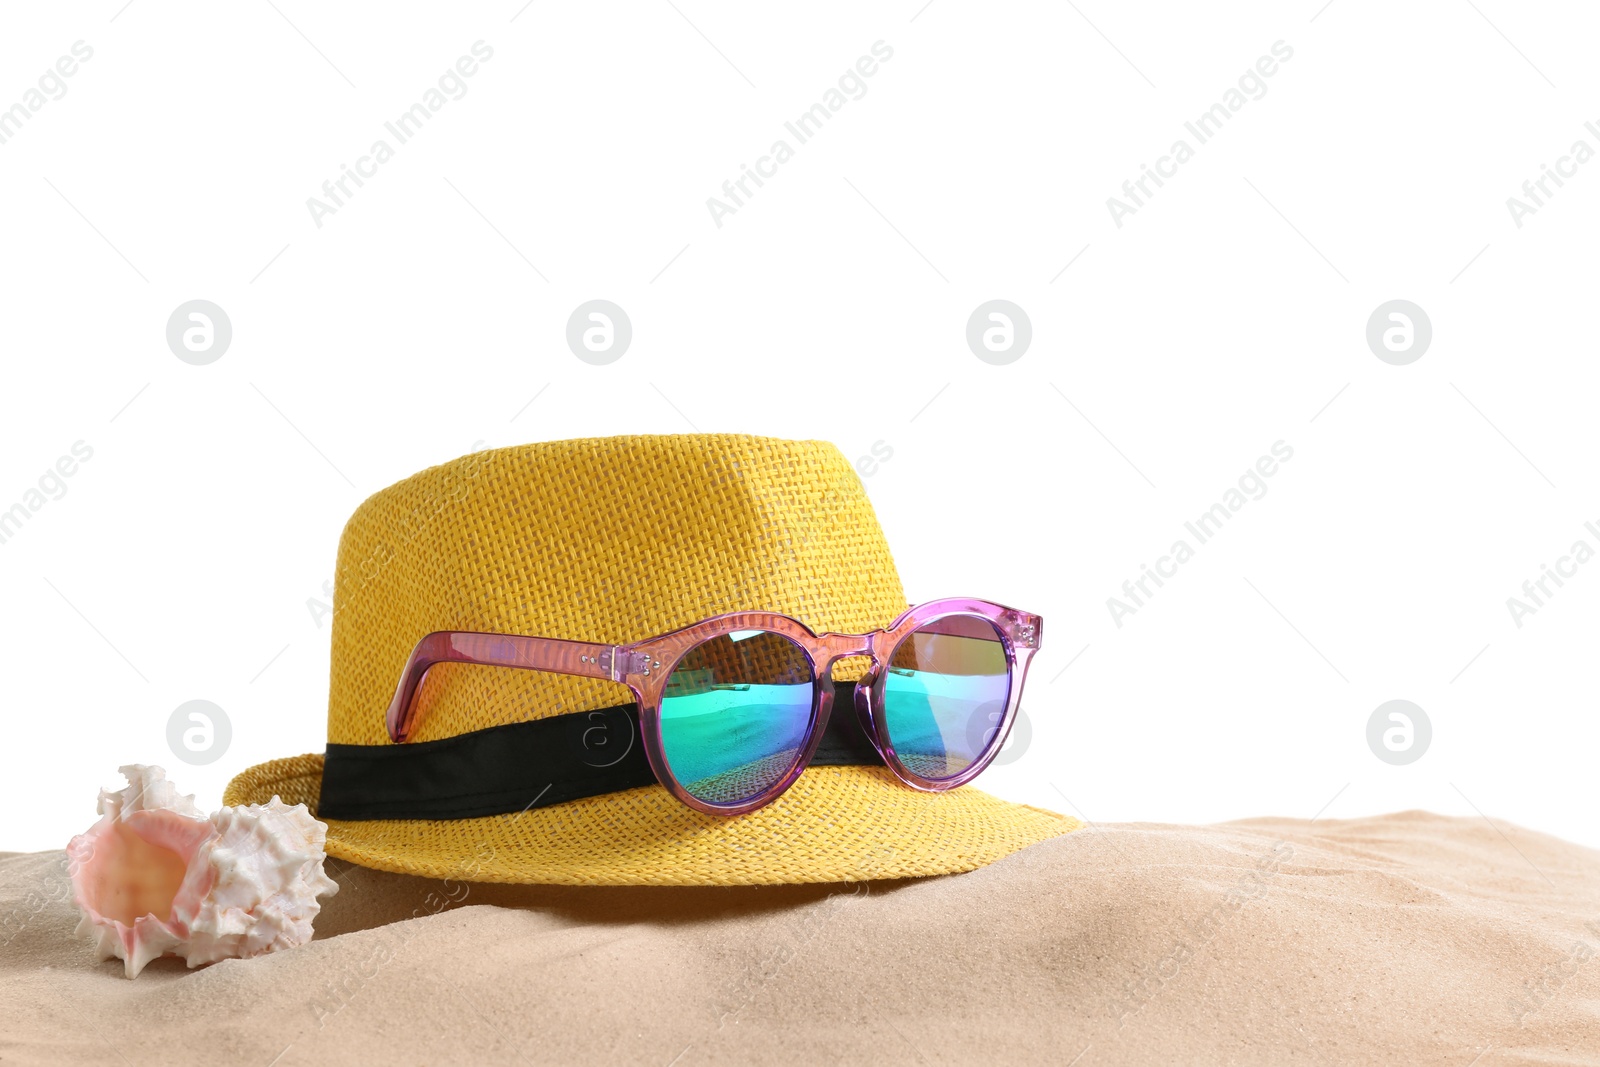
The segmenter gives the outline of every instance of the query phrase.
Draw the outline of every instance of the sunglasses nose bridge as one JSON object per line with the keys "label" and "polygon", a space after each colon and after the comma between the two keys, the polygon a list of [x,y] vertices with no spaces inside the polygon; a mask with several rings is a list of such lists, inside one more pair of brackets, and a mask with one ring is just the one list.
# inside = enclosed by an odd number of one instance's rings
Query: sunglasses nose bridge
{"label": "sunglasses nose bridge", "polygon": [[853,699],[849,699],[868,738],[876,748],[875,733],[871,724],[871,702],[870,691],[875,682],[880,665],[874,653],[874,634],[850,635],[827,633],[819,636],[828,650],[828,660],[822,671],[823,678],[832,678],[834,665],[838,660],[862,656],[869,657],[869,665],[853,683]]}
{"label": "sunglasses nose bridge", "polygon": [[872,650],[872,635],[852,635],[828,632],[817,636],[827,652],[825,668],[831,669],[833,662],[838,659],[862,655],[870,655]]}
{"label": "sunglasses nose bridge", "polygon": [[863,656],[869,657],[869,664],[850,686],[853,691],[847,698],[855,713],[859,728],[868,744],[883,758],[883,750],[879,742],[877,729],[874,724],[871,691],[882,667],[874,651],[874,639],[878,634],[852,635],[829,633],[819,636],[828,651],[828,662],[822,677],[831,678],[834,664],[837,660]]}

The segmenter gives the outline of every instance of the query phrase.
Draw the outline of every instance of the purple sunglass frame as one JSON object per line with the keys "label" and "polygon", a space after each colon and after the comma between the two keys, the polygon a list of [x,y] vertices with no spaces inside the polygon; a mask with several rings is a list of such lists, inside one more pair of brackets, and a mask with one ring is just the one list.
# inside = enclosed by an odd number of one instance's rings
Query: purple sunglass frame
{"label": "purple sunglass frame", "polygon": [[[865,634],[817,633],[792,616],[766,611],[743,611],[717,615],[666,634],[622,646],[562,639],[461,631],[437,631],[424,636],[409,655],[387,714],[388,734],[396,744],[411,739],[423,715],[416,698],[428,670],[438,663],[460,663],[544,671],[621,683],[632,692],[639,711],[640,731],[648,762],[658,781],[689,808],[711,815],[740,815],[766,806],[788,789],[809,765],[828,722],[834,697],[831,672],[836,659],[867,655],[873,661],[855,688],[855,708],[867,737],[894,775],[913,789],[938,792],[964,785],[983,771],[1000,751],[1016,719],[1028,666],[1042,638],[1042,617],[986,600],[958,597],[935,600],[909,608],[885,628]],[[660,707],[667,679],[681,658],[704,641],[746,629],[770,631],[791,639],[806,655],[813,673],[812,711],[806,737],[794,767],[765,791],[736,805],[712,805],[693,796],[677,781],[665,756],[661,734]],[[1008,663],[1008,692],[1002,720],[982,754],[956,776],[931,780],[908,769],[897,756],[887,728],[884,694],[888,663],[901,640],[915,630],[938,633],[938,621],[953,617],[978,617],[991,623],[1001,637]]]}

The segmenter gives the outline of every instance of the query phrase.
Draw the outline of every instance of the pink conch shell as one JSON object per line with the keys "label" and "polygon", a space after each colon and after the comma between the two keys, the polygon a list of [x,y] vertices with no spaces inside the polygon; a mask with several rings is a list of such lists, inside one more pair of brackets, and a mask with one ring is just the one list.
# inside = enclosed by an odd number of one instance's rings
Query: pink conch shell
{"label": "pink conch shell", "polygon": [[169,954],[183,957],[190,968],[228,958],[250,957],[310,941],[320,895],[333,895],[339,886],[323,872],[326,825],[313,819],[304,804],[289,807],[274,796],[267,804],[225,807],[208,817],[200,813],[190,796],[179,795],[159,766],[131,765],[118,768],[130,783],[126,789],[99,793],[99,821],[68,844],[69,873],[76,901],[83,915],[76,933],[95,937],[99,959],[122,958],[127,978],[135,978],[150,960]]}

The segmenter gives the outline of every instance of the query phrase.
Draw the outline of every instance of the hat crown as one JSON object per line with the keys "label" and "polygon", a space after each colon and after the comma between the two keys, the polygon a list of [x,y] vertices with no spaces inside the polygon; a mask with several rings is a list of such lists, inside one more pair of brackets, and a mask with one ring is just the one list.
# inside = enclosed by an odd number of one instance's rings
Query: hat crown
{"label": "hat crown", "polygon": [[[885,538],[857,473],[833,444],[725,434],[620,436],[539,443],[474,453],[418,473],[371,496],[352,515],[340,540],[334,595],[328,741],[347,744],[386,744],[384,716],[407,657],[420,637],[437,630],[496,632],[621,644],[656,636],[724,612],[765,609],[791,615],[817,631],[866,632],[888,624],[908,606]],[[417,698],[428,712],[414,740],[426,741],[498,725],[625,703],[632,695],[617,683],[501,668],[442,663],[431,670]]]}

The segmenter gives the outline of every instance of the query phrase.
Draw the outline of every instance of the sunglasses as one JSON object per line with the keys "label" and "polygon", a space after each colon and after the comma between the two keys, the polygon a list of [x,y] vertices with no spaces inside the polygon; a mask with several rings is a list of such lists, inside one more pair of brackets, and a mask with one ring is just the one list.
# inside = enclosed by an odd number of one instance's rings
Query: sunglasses
{"label": "sunglasses", "polygon": [[[816,633],[798,620],[776,612],[750,611],[719,615],[663,635],[622,646],[514,635],[444,631],[422,637],[408,659],[387,716],[388,736],[398,744],[415,735],[423,713],[416,698],[426,673],[437,663],[457,663],[537,670],[611,681],[629,687],[645,756],[656,780],[688,807],[712,815],[737,815],[760,809],[784,793],[813,761],[830,721],[835,697],[851,700],[863,739],[896,777],[912,788],[937,792],[961,786],[981,773],[1001,750],[1017,714],[1028,664],[1040,645],[1041,617],[980,599],[946,598],[910,608],[884,629],[864,634]],[[853,685],[832,679],[837,661],[869,656],[871,662]]]}

